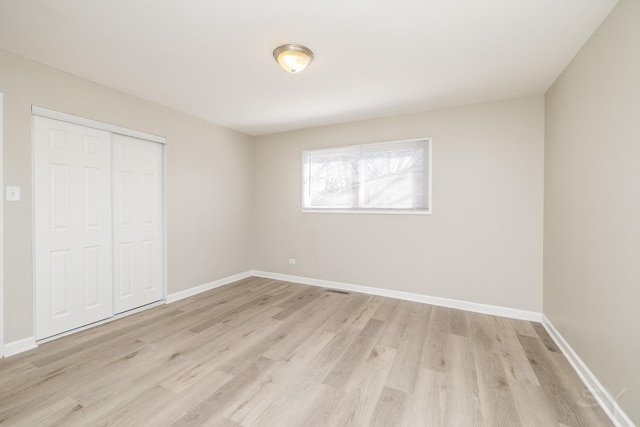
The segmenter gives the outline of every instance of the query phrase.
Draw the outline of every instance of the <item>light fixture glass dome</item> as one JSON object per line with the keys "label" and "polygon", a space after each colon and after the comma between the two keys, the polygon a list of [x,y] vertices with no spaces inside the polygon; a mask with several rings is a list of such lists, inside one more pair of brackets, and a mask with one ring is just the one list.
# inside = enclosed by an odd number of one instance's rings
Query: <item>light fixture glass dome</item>
{"label": "light fixture glass dome", "polygon": [[282,68],[286,71],[292,73],[297,73],[303,70],[312,62],[314,55],[312,51],[305,46],[294,44],[287,44],[277,47],[273,52],[273,56]]}

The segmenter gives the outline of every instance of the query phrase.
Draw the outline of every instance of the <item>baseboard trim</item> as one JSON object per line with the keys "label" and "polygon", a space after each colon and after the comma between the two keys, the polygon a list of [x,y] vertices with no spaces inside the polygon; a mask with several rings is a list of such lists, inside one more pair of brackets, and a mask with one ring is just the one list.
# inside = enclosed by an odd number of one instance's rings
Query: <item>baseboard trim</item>
{"label": "baseboard trim", "polygon": [[165,302],[168,304],[211,290],[252,276],[252,271],[247,271],[245,272],[226,277],[218,280],[194,287],[168,295]]}
{"label": "baseboard trim", "polygon": [[36,339],[32,336],[20,340],[5,344],[4,347],[4,357],[9,357],[29,350],[33,349],[37,347]]}
{"label": "baseboard trim", "polygon": [[626,414],[616,401],[615,397],[601,384],[597,378],[546,316],[542,315],[542,324],[546,330],[563,353],[584,384],[601,407],[616,427],[635,427],[634,423]]}
{"label": "baseboard trim", "polygon": [[365,286],[290,275],[260,271],[255,270],[250,273],[254,276],[271,279],[292,282],[328,288],[362,293],[387,297],[457,309],[486,314],[530,321],[541,322],[542,318],[542,313],[485,304],[432,296]]}

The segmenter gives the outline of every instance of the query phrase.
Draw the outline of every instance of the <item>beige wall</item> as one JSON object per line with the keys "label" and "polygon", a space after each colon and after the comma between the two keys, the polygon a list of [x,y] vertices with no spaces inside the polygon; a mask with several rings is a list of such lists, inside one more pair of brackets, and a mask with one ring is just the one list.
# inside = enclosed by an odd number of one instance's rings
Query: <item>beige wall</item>
{"label": "beige wall", "polygon": [[[426,113],[362,121],[257,137],[255,157],[254,269],[450,298],[540,312],[542,308],[542,255],[544,99],[539,96],[530,98],[435,111]],[[433,215],[397,215],[301,213],[301,151],[306,149],[416,138],[433,137]],[[296,258],[297,265],[288,265],[288,258]]]}
{"label": "beige wall", "polygon": [[32,104],[166,137],[167,172],[168,282],[169,294],[250,269],[250,234],[252,202],[253,138],[182,114],[38,64],[0,50],[0,92],[4,92],[4,185],[19,185],[22,190],[22,202],[4,202],[5,258],[4,290],[5,343],[33,336],[32,238],[31,225],[32,220],[31,111]]}
{"label": "beige wall", "polygon": [[640,423],[640,342],[638,331],[640,324],[640,167],[640,2],[636,0],[622,0],[546,94],[545,239],[544,312],[592,371],[613,396],[619,396],[619,404],[636,423]]}

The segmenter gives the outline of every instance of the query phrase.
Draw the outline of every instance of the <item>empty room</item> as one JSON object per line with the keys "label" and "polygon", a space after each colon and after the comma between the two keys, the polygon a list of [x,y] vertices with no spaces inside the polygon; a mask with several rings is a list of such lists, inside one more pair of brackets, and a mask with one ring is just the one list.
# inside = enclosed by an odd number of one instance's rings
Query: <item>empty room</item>
{"label": "empty room", "polygon": [[0,426],[386,426],[503,426],[640,426],[640,0],[453,0],[350,1],[0,0],[0,389]]}

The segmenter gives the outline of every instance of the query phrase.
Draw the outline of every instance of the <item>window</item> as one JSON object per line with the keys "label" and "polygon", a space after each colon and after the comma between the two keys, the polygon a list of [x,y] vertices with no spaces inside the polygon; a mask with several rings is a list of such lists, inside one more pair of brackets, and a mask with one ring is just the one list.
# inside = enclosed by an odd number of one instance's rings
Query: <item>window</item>
{"label": "window", "polygon": [[388,213],[430,213],[431,208],[430,195],[430,157],[431,139],[425,139],[341,147],[329,149],[303,151],[303,211],[373,212]]}

